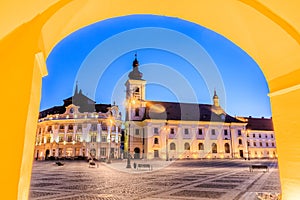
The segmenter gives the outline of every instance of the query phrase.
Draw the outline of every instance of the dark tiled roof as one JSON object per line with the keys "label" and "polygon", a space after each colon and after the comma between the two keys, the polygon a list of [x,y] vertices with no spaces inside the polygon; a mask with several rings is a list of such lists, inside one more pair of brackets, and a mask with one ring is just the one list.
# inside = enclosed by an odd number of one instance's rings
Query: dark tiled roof
{"label": "dark tiled roof", "polygon": [[109,110],[106,108],[111,107],[111,104],[96,104],[95,101],[80,93],[78,93],[73,96],[63,100],[64,102],[65,103],[61,106],[55,106],[51,108],[41,111],[40,110],[39,117],[39,118],[43,118],[47,116],[49,114],[61,114],[65,113],[66,109],[64,108],[66,107],[72,104],[73,104],[80,107],[79,110],[79,112],[83,113],[84,112],[100,112],[105,113]]}
{"label": "dark tiled roof", "polygon": [[49,114],[63,114],[66,110],[64,106],[54,106],[54,107],[41,111],[40,110],[39,117],[39,118],[43,118],[47,116]]}
{"label": "dark tiled roof", "polygon": [[273,125],[272,118],[254,118],[250,117],[245,119],[249,120],[247,121],[247,125],[246,128],[252,130],[263,130],[272,131],[274,130]]}
{"label": "dark tiled roof", "polygon": [[[213,112],[212,113],[213,105],[203,104],[184,103],[170,102],[163,102],[151,101],[147,101],[146,106],[146,110],[145,114],[144,119],[162,119],[173,120],[196,121],[207,121],[224,122],[222,121],[228,122],[232,122],[243,123],[243,122],[225,113],[219,115]],[[163,112],[157,112],[157,110],[161,110]]]}

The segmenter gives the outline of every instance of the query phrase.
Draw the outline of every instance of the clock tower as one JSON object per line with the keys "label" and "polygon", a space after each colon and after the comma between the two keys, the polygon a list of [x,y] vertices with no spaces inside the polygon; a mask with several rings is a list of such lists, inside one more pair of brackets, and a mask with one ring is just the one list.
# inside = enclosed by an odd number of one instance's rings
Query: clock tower
{"label": "clock tower", "polygon": [[139,63],[137,59],[137,54],[135,54],[135,58],[132,64],[132,71],[129,73],[128,78],[129,78],[125,84],[126,88],[126,100],[127,104],[126,113],[126,121],[134,120],[138,120],[142,119],[145,107],[145,89],[146,81],[142,79],[143,74],[139,71]]}

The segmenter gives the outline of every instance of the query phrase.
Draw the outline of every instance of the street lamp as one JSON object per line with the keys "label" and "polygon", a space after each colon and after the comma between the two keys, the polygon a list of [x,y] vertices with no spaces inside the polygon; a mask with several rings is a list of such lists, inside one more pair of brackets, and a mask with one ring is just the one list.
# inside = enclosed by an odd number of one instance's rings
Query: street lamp
{"label": "street lamp", "polygon": [[128,126],[128,134],[127,132],[128,137],[127,142],[128,142],[127,151],[127,163],[126,168],[131,168],[130,157],[130,123]]}
{"label": "street lamp", "polygon": [[168,121],[165,123],[164,131],[165,129],[166,141],[166,161],[169,161],[168,148],[168,138],[169,134]]}
{"label": "street lamp", "polygon": [[109,147],[108,150],[108,157],[107,164],[111,164],[111,132],[114,120],[113,122],[113,120],[110,116],[108,119],[108,122],[110,126],[109,126],[107,139]]}
{"label": "street lamp", "polygon": [[137,103],[135,98],[133,97],[132,96],[129,100],[128,104],[126,105],[129,105],[127,109],[128,115],[127,115],[129,123],[128,126],[127,139],[128,137],[127,142],[127,163],[126,168],[131,168],[131,165],[130,161],[131,157],[130,152],[130,130],[131,114],[131,105],[135,106],[136,104]]}

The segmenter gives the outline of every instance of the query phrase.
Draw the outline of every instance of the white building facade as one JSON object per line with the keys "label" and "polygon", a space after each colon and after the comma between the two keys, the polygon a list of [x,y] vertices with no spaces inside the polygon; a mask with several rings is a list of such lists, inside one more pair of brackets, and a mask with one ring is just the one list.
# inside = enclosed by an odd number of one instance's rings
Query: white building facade
{"label": "white building facade", "polygon": [[249,155],[247,132],[246,126],[247,122],[238,119],[229,115],[223,110],[219,104],[219,99],[215,91],[213,98],[213,105],[170,102],[149,101],[145,100],[146,86],[146,81],[142,79],[142,73],[140,73],[138,68],[139,64],[137,58],[133,62],[133,69],[128,76],[129,78],[125,84],[126,88],[126,98],[127,104],[126,111],[125,150],[135,158],[162,159],[205,158],[243,158],[247,159]]}
{"label": "white building facade", "polygon": [[[85,159],[92,158],[105,160],[109,158],[120,158],[121,127],[121,115],[117,106],[106,104],[97,104],[85,96],[81,92],[74,95],[74,97],[65,100],[65,106],[56,106],[47,110],[40,112],[40,116],[37,129],[36,136],[35,152],[34,157],[36,160],[55,159]],[[80,112],[80,107],[74,104],[76,102],[84,107],[85,112]]]}

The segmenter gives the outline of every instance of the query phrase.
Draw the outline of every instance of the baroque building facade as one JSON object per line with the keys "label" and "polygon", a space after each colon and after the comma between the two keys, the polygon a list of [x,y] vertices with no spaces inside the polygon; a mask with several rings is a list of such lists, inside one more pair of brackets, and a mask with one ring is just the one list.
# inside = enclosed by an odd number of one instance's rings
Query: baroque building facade
{"label": "baroque building facade", "polygon": [[[273,125],[269,125],[267,130],[261,130],[261,127],[256,126],[258,122],[263,124],[267,121],[262,121],[250,119],[232,117],[223,110],[219,103],[219,97],[214,90],[213,105],[201,104],[170,102],[151,101],[145,100],[146,88],[146,80],[142,80],[142,74],[139,70],[139,63],[136,56],[132,64],[133,70],[129,73],[127,82],[125,83],[126,89],[126,103],[125,136],[125,152],[129,152],[131,156],[137,159],[143,158],[152,159],[164,159],[169,160],[174,159],[195,158],[242,158],[246,159],[267,157],[272,158],[276,157],[276,149],[274,136]],[[260,145],[262,140],[264,144],[269,146]],[[266,138],[258,137],[263,135]],[[267,143],[264,141],[268,139]]]}
{"label": "baroque building facade", "polygon": [[84,159],[93,158],[101,160],[101,159],[105,159],[119,158],[121,154],[120,150],[121,138],[121,114],[118,107],[119,106],[107,104],[96,104],[94,101],[82,94],[81,89],[78,93],[78,89],[76,85],[75,94],[71,97],[64,100],[64,105],[50,108],[40,112],[36,136],[36,140],[34,157],[36,160],[53,159]]}

